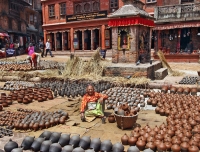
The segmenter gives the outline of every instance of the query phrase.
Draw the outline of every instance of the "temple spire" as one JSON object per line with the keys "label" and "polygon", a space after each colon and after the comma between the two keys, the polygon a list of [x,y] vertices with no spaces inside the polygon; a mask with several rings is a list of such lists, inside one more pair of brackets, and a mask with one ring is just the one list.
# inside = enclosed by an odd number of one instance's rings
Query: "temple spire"
{"label": "temple spire", "polygon": [[126,5],[132,5],[141,9],[143,9],[144,3],[139,0],[122,0],[125,6]]}

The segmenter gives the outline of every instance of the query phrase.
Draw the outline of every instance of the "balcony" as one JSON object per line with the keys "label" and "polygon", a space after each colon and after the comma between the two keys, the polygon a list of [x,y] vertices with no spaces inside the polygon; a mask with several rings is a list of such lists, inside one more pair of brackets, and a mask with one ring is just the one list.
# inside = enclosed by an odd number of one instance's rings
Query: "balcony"
{"label": "balcony", "polygon": [[200,3],[189,3],[191,4],[187,4],[171,5],[155,7],[154,14],[155,20],[156,18],[155,23],[173,22],[188,21],[195,21],[200,20]]}

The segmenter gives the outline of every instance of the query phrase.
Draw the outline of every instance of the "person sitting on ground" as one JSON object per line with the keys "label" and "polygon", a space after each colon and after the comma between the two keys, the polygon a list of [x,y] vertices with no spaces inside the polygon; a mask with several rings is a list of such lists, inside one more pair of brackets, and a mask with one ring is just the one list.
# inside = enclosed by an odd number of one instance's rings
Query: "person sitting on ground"
{"label": "person sitting on ground", "polygon": [[[86,90],[86,94],[83,96],[81,106],[81,111],[80,109],[81,115],[81,120],[84,121],[91,121],[95,119],[97,117],[104,118],[104,113],[105,105],[104,100],[108,98],[108,96],[106,95],[95,92],[94,87],[92,85],[88,85],[87,89]],[[90,120],[87,120],[88,117],[90,117]]]}
{"label": "person sitting on ground", "polygon": [[27,59],[30,63],[32,68],[36,68],[40,66],[40,55],[39,54],[34,52],[32,55],[27,57]]}

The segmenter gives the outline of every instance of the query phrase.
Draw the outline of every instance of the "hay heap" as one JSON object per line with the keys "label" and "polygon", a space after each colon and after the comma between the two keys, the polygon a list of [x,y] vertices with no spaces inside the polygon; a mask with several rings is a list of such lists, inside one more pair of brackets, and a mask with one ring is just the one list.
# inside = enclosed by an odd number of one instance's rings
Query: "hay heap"
{"label": "hay heap", "polygon": [[162,63],[163,67],[166,67],[171,75],[174,76],[181,76],[185,73],[177,71],[173,71],[167,61],[162,51],[160,49],[157,53],[158,56]]}

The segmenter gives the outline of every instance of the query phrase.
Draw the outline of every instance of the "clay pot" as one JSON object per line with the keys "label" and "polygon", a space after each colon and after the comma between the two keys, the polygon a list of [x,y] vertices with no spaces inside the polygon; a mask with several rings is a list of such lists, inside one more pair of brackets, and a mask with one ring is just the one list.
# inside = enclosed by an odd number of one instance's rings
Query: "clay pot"
{"label": "clay pot", "polygon": [[140,151],[143,151],[145,148],[146,143],[141,139],[137,141],[136,144],[136,145]]}
{"label": "clay pot", "polygon": [[199,152],[199,148],[197,146],[193,145],[191,145],[190,147],[189,145],[188,151],[191,152]]}
{"label": "clay pot", "polygon": [[101,142],[101,145],[100,150],[103,151],[111,151],[112,147],[112,144],[110,140],[103,140],[105,141]]}
{"label": "clay pot", "polygon": [[55,132],[54,131],[51,135],[49,140],[53,141],[51,142],[53,143],[57,143],[58,142],[61,135],[61,133]]}
{"label": "clay pot", "polygon": [[137,138],[132,136],[130,138],[129,136],[128,143],[130,146],[135,146],[137,141]]}
{"label": "clay pot", "polygon": [[51,136],[52,133],[49,131],[45,131],[38,137],[41,138],[45,138],[45,140],[49,140]]}
{"label": "clay pot", "polygon": [[139,148],[136,146],[130,146],[127,151],[128,152],[140,152]]}
{"label": "clay pot", "polygon": [[91,140],[89,136],[84,136],[80,139],[79,146],[79,147],[83,148],[85,150],[89,148]]}
{"label": "clay pot", "polygon": [[90,147],[92,149],[94,149],[94,151],[100,151],[101,142],[99,138],[95,138],[91,140]]}
{"label": "clay pot", "polygon": [[167,150],[167,148],[165,144],[166,143],[161,142],[158,146],[157,144],[157,148],[158,152],[163,152]]}
{"label": "clay pot", "polygon": [[49,152],[49,149],[52,143],[50,140],[47,140],[43,141],[40,148],[40,152]]}
{"label": "clay pot", "polygon": [[121,137],[121,141],[123,145],[128,145],[128,142],[129,138],[127,134],[126,133]]}
{"label": "clay pot", "polygon": [[5,145],[4,148],[5,152],[11,152],[14,148],[18,148],[18,144],[10,139]]}
{"label": "clay pot", "polygon": [[36,138],[33,143],[32,142],[31,149],[34,151],[39,151],[43,141],[46,139],[44,138]]}
{"label": "clay pot", "polygon": [[183,142],[182,144],[181,142],[180,148],[181,146],[181,151],[183,152],[187,152],[189,147],[189,144],[187,142]]}
{"label": "clay pot", "polygon": [[62,152],[72,152],[73,151],[73,147],[70,145],[66,145],[68,146],[64,146],[62,150]]}
{"label": "clay pot", "polygon": [[115,123],[115,119],[114,115],[109,115],[108,118],[109,123]]}
{"label": "clay pot", "polygon": [[61,135],[59,139],[58,143],[63,147],[69,144],[70,138],[70,134],[61,134]]}
{"label": "clay pot", "polygon": [[114,152],[124,152],[124,147],[121,143],[117,143],[113,145],[112,150]]}
{"label": "clay pot", "polygon": [[156,150],[156,146],[153,142],[149,142],[147,143],[145,148],[149,148],[154,151]]}
{"label": "clay pot", "polygon": [[71,144],[74,148],[77,147],[78,147],[80,139],[80,135],[75,135],[71,137],[69,143],[70,146]]}
{"label": "clay pot", "polygon": [[34,138],[36,137],[32,137],[28,136],[24,138],[22,142],[21,147],[23,147],[23,150],[27,150],[30,149],[31,146],[34,141]]}
{"label": "clay pot", "polygon": [[51,145],[49,149],[49,152],[61,152],[62,148],[60,145],[61,144],[55,143],[51,144]]}
{"label": "clay pot", "polygon": [[174,144],[173,146],[172,144],[171,150],[174,152],[180,152],[181,150],[180,146],[178,144]]}

